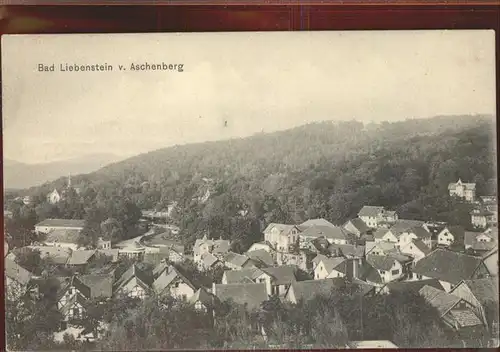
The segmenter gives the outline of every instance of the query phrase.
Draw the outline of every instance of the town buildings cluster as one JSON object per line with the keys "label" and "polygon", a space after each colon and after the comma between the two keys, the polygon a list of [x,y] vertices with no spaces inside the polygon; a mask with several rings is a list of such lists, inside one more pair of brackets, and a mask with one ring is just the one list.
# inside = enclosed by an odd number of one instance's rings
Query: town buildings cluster
{"label": "town buildings cluster", "polygon": [[[230,299],[251,309],[260,309],[262,303],[275,295],[285,302],[296,303],[301,300],[307,300],[318,294],[326,294],[346,281],[361,288],[363,295],[385,294],[396,291],[416,291],[431,305],[437,308],[444,323],[456,331],[490,330],[498,332],[498,320],[488,324],[485,311],[487,303],[493,301],[498,305],[498,238],[496,197],[476,197],[474,184],[459,181],[449,185],[450,195],[463,198],[477,209],[488,209],[495,217],[478,220],[482,213],[471,212],[472,222],[479,229],[473,233],[457,225],[399,218],[396,211],[380,206],[368,205],[359,210],[357,216],[340,225],[335,225],[325,219],[311,219],[300,224],[269,224],[263,231],[262,241],[255,243],[244,253],[233,253],[230,240],[204,237],[195,241],[192,253],[187,253],[183,245],[171,238],[172,228],[156,227],[139,237],[112,245],[100,237],[97,250],[78,247],[77,238],[84,225],[82,220],[47,219],[35,226],[35,232],[47,234],[44,242],[30,245],[55,265],[83,269],[101,254],[110,255],[114,264],[124,257],[150,263],[154,269],[146,271],[134,263],[120,276],[112,265],[96,269],[95,273],[78,274],[79,270],[71,277],[56,277],[60,282],[57,305],[69,325],[73,317],[82,316],[88,301],[96,297],[110,298],[119,294],[142,299],[152,294],[168,295],[187,300],[197,309],[208,311],[215,308],[214,302]],[[11,297],[37,293],[37,277],[16,263],[16,254],[23,252],[21,248],[7,250],[5,254],[7,289]],[[200,272],[223,267],[222,281],[203,286],[176,268],[175,263],[193,261]],[[143,215],[151,219],[165,215],[148,212]],[[458,243],[464,250],[452,250]],[[50,193],[49,198],[54,201],[56,194]],[[356,343],[360,346],[367,346],[361,342]]]}

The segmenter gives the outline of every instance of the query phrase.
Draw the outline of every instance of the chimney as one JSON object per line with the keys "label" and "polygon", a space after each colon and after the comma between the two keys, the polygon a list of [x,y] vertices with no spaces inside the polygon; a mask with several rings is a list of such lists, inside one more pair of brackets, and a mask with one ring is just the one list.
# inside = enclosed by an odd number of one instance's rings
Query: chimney
{"label": "chimney", "polygon": [[216,285],[214,281],[212,284],[212,294],[215,295],[216,295]]}

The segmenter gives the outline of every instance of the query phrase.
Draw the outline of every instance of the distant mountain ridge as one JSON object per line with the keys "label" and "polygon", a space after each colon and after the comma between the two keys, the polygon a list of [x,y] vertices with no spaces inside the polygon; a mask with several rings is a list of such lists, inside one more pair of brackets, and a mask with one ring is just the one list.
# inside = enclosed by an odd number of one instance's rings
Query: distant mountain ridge
{"label": "distant mountain ridge", "polygon": [[61,177],[72,175],[91,173],[109,164],[117,161],[121,159],[118,155],[101,153],[65,160],[46,163],[34,164],[29,164],[10,159],[3,159],[3,184],[5,189],[23,189],[41,185],[47,182],[53,181]]}

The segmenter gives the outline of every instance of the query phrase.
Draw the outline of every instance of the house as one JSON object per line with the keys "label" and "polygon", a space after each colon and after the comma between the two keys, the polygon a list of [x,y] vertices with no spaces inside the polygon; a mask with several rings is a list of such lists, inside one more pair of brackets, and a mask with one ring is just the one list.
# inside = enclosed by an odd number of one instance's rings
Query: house
{"label": "house", "polygon": [[387,242],[398,243],[398,238],[391,233],[388,228],[383,227],[379,227],[373,234],[373,237],[375,242]]}
{"label": "house", "polygon": [[42,243],[47,246],[60,247],[68,248],[73,250],[77,250],[80,247],[78,243],[81,234],[81,230],[71,229],[55,229],[47,233],[45,241]]}
{"label": "house", "polygon": [[207,312],[211,312],[214,310],[216,297],[203,288],[199,288],[188,300],[189,303],[193,304],[197,311]]}
{"label": "house", "polygon": [[210,253],[203,253],[200,260],[197,265],[198,265],[198,269],[202,271],[204,270],[208,270],[214,268],[218,266],[222,266],[223,264],[217,257]]}
{"label": "house", "polygon": [[377,228],[378,226],[378,221],[382,218],[382,214],[385,210],[384,207],[380,206],[363,206],[363,207],[358,213],[358,218],[360,218],[368,227],[373,228]]}
{"label": "house", "polygon": [[111,240],[104,240],[103,237],[99,237],[97,243],[97,248],[100,249],[111,249]]}
{"label": "house", "polygon": [[398,243],[400,249],[401,248],[406,247],[413,240],[418,240],[422,242],[426,247],[431,248],[432,246],[432,234],[423,227],[413,227],[401,233]]}
{"label": "house", "polygon": [[497,246],[498,240],[498,235],[497,231],[483,232],[472,232],[466,231],[464,237],[464,242],[465,250],[471,251],[475,254],[485,253],[491,250]]}
{"label": "house", "polygon": [[201,239],[196,240],[193,248],[194,258],[194,262],[197,263],[201,261],[201,256],[205,253],[211,253],[221,259],[224,255],[230,251],[230,241],[226,240],[219,239],[219,240],[208,239],[206,235]]}
{"label": "house", "polygon": [[212,292],[221,302],[228,301],[232,301],[237,304],[244,305],[248,311],[258,311],[261,309],[262,303],[268,300],[268,296],[265,283],[245,283],[239,284],[213,284]]}
{"label": "house", "polygon": [[345,347],[347,349],[397,349],[398,347],[392,342],[388,340],[367,340],[363,341],[349,341]]}
{"label": "house", "polygon": [[223,258],[224,265],[228,268],[234,270],[240,270],[244,268],[255,267],[255,262],[248,257],[244,255],[239,254],[232,252],[228,252]]}
{"label": "house", "polygon": [[382,256],[387,255],[390,253],[397,252],[396,242],[385,242],[379,241],[381,242],[366,242],[365,247],[365,255],[370,255],[368,254]]}
{"label": "house", "polygon": [[150,293],[152,284],[152,277],[151,277],[139,269],[136,264],[133,264],[128,270],[124,272],[122,276],[115,282],[113,289],[114,295],[125,295],[134,298],[138,298],[143,299]]}
{"label": "house", "polygon": [[302,231],[310,227],[315,226],[319,226],[336,227],[336,226],[327,220],[322,218],[317,218],[315,219],[310,219],[306,221],[299,225],[298,226]]}
{"label": "house", "polygon": [[19,298],[25,294],[28,290],[30,284],[33,277],[33,274],[24,268],[19,265],[13,260],[9,258],[5,258],[4,264],[5,284],[6,292],[9,299],[15,300]]}
{"label": "house", "polygon": [[329,258],[328,256],[321,254],[317,254],[312,260],[312,267],[313,271],[315,270],[319,263],[323,260],[325,260]]}
{"label": "house", "polygon": [[353,218],[344,223],[343,227],[347,232],[352,234],[359,238],[363,235],[369,233],[370,229],[366,223],[360,218]]}
{"label": "house", "polygon": [[62,197],[57,190],[58,189],[55,189],[47,195],[47,202],[51,204],[57,204],[62,198]]}
{"label": "house", "polygon": [[342,257],[337,257],[335,258],[326,258],[321,260],[318,264],[314,270],[314,279],[317,280],[328,278],[345,277],[347,272],[346,263],[346,259]]}
{"label": "house", "polygon": [[301,269],[305,271],[309,271],[312,267],[312,260],[317,254],[307,249],[300,249],[294,252],[284,253],[277,253],[276,261],[277,265],[295,265]]}
{"label": "house", "polygon": [[498,245],[490,251],[486,253],[482,256],[482,259],[489,273],[493,276],[497,277],[498,275],[499,264],[498,257]]}
{"label": "house", "polygon": [[[409,236],[414,236],[418,238],[416,231],[419,231],[418,228],[422,228],[424,226],[425,222],[417,220],[398,219],[388,230],[381,238],[380,234],[374,233],[375,241],[377,241],[377,237],[382,241],[394,242],[399,245],[399,240],[401,236],[405,233],[413,233]],[[431,235],[427,230],[426,233],[420,232],[419,235],[426,238],[429,237],[429,242]]]}
{"label": "house", "polygon": [[119,248],[119,257],[125,257],[133,259],[141,260],[143,259],[146,252],[146,247],[142,245],[137,241],[133,241],[135,242],[128,243],[125,247],[121,248]]}
{"label": "house", "polygon": [[107,273],[105,274],[94,274],[82,275],[78,276],[79,280],[86,286],[90,289],[90,298],[111,298],[113,293],[114,273]]}
{"label": "house", "polygon": [[185,257],[184,258],[184,253],[180,251],[176,248],[173,247],[169,249],[168,256],[170,262],[177,263],[184,261]]}
{"label": "house", "polygon": [[84,220],[62,219],[47,219],[35,225],[35,233],[43,233],[47,234],[54,230],[79,230],[79,231],[83,230],[85,222]]}
{"label": "house", "polygon": [[263,249],[259,249],[259,250],[248,251],[244,254],[256,263],[256,265],[260,266],[269,267],[274,265],[274,260],[270,253],[267,251]]}
{"label": "house", "polygon": [[67,262],[66,263],[67,266],[70,266],[75,267],[81,270],[84,270],[88,263],[89,264],[95,256],[97,251],[95,250],[73,250]]}
{"label": "house", "polygon": [[295,277],[296,267],[294,266],[278,266],[276,267],[271,267],[259,269],[260,268],[253,268],[238,270],[239,271],[229,270],[225,271],[222,278],[222,284],[253,283],[265,283],[266,291],[269,296],[274,295],[284,295],[290,284],[296,281],[296,275]]}
{"label": "house", "polygon": [[413,259],[413,263],[416,263],[427,255],[431,252],[431,248],[426,245],[421,239],[413,239],[413,240],[404,246],[400,248],[401,253],[410,255]]}
{"label": "house", "polygon": [[449,247],[452,244],[462,244],[464,240],[465,232],[464,228],[460,226],[446,226],[440,230],[437,236],[437,245]]}
{"label": "house", "polygon": [[476,183],[463,183],[460,178],[456,183],[450,183],[448,186],[449,194],[451,197],[455,197],[464,198],[466,201],[471,203],[475,201],[476,197]]}
{"label": "house", "polygon": [[413,279],[421,280],[434,278],[439,280],[446,292],[448,292],[463,280],[487,277],[491,275],[481,258],[451,251],[443,249],[436,249],[425,257],[418,261],[413,269]]}
{"label": "house", "polygon": [[425,279],[427,280],[411,281],[396,281],[388,283],[378,292],[383,293],[388,293],[409,292],[418,293],[421,288],[427,285],[435,288],[440,290],[444,290],[440,283],[438,279]]}
{"label": "house", "polygon": [[330,243],[326,238],[322,236],[323,237],[314,238],[301,242],[300,247],[301,249],[305,249],[315,253],[324,253],[328,252],[328,248],[331,244]]}
{"label": "house", "polygon": [[178,270],[172,266],[166,266],[163,270],[157,273],[157,277],[154,281],[152,285],[153,290],[159,295],[166,295],[187,300],[191,298],[194,295],[198,288]]}
{"label": "house", "polygon": [[300,230],[297,226],[293,225],[280,224],[274,223],[270,223],[264,231],[264,240],[270,243],[277,251],[282,252],[288,252],[291,246],[293,246],[298,242]]}
{"label": "house", "polygon": [[484,279],[464,280],[457,285],[450,293],[464,300],[470,305],[473,312],[483,321],[484,325],[491,329],[494,323],[498,324],[498,314],[495,314],[495,317],[489,317],[486,311],[489,307],[493,306],[498,307],[499,294],[498,285],[498,278],[482,278]]}
{"label": "house", "polygon": [[447,326],[458,332],[464,332],[471,337],[470,333],[483,330],[483,324],[479,317],[473,312],[471,305],[459,297],[441,290],[426,285],[419,290],[419,293],[429,304],[437,309],[440,317]]}
{"label": "house", "polygon": [[476,228],[481,229],[487,228],[489,226],[496,226],[498,219],[498,213],[497,206],[480,206],[474,209],[470,212],[472,225]]}
{"label": "house", "polygon": [[384,284],[393,281],[397,280],[403,277],[404,272],[402,263],[394,258],[389,256],[367,255],[366,260],[367,264],[373,269],[377,271],[379,278],[375,275],[372,274],[371,276],[367,277],[371,283],[376,284]]}
{"label": "house", "polygon": [[61,284],[57,293],[57,307],[64,317],[64,321],[68,322],[73,319],[80,319],[84,317],[84,312],[89,299],[91,299],[91,289],[86,285],[76,276],[61,278]]}
{"label": "house", "polygon": [[299,234],[300,238],[303,242],[323,237],[330,243],[341,244],[347,244],[348,236],[347,232],[343,228],[336,226],[327,226],[315,225],[309,227]]}
{"label": "house", "polygon": [[296,304],[301,300],[306,301],[313,299],[317,295],[323,295],[328,297],[332,292],[334,288],[343,287],[345,284],[345,280],[342,278],[328,278],[330,279],[300,281],[292,283],[290,287],[285,294],[284,301]]}

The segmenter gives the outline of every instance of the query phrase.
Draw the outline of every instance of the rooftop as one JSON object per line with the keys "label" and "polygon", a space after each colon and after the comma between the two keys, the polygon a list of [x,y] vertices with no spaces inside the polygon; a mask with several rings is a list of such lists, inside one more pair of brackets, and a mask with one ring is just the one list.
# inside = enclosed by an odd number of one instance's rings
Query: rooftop
{"label": "rooftop", "polygon": [[79,228],[83,228],[85,224],[85,220],[65,219],[46,219],[35,225],[36,227],[40,226],[53,227],[62,227]]}
{"label": "rooftop", "polygon": [[244,284],[229,284],[225,285],[221,284],[215,284],[214,287],[215,295],[222,301],[231,300],[238,304],[245,305],[250,310],[258,310],[264,301],[268,300],[268,297],[265,283],[246,283]]}
{"label": "rooftop", "polygon": [[376,217],[381,213],[384,211],[384,207],[380,206],[363,206],[363,208],[358,212],[358,216],[363,217]]}

